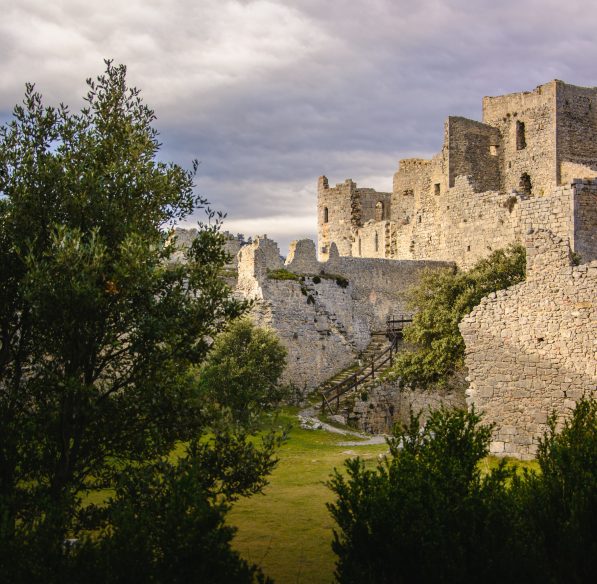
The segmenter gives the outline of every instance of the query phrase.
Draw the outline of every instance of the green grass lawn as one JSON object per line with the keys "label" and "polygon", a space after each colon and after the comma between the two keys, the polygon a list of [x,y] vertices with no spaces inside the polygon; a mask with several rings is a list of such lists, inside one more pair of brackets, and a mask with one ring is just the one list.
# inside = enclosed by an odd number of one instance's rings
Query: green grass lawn
{"label": "green grass lawn", "polygon": [[[375,463],[379,454],[387,452],[387,445],[349,446],[339,446],[340,442],[354,439],[349,436],[332,434],[319,430],[303,430],[298,427],[295,416],[292,420],[293,426],[288,442],[279,451],[280,462],[272,475],[264,496],[257,496],[237,503],[229,516],[229,522],[239,528],[233,544],[247,560],[259,564],[267,575],[273,578],[278,584],[295,583],[328,583],[333,581],[334,557],[331,548],[333,522],[325,506],[326,502],[331,501],[334,494],[324,485],[335,467],[340,469],[345,459],[356,454]],[[287,414],[281,417],[283,421],[289,421],[292,417]]]}
{"label": "green grass lawn", "polygon": [[[279,463],[270,478],[270,482],[263,495],[239,501],[229,515],[229,523],[239,528],[233,544],[244,558],[261,566],[266,574],[271,577],[279,584],[302,583],[309,584],[328,583],[333,581],[335,557],[331,549],[333,522],[325,504],[333,499],[333,494],[325,485],[334,468],[341,469],[346,458],[358,455],[375,465],[378,456],[388,451],[387,445],[340,446],[338,442],[353,441],[352,437],[328,433],[320,430],[303,430],[299,428],[294,412],[286,410],[280,417],[280,424],[291,422],[293,426],[288,440],[279,453]],[[489,457],[482,462],[482,470],[487,472],[498,463],[498,459]],[[511,461],[517,465],[536,468],[536,462],[522,463]]]}
{"label": "green grass lawn", "polygon": [[[238,529],[233,545],[245,559],[260,566],[278,584],[300,583],[313,584],[333,582],[335,558],[331,546],[334,523],[325,505],[332,500],[334,495],[325,484],[335,468],[343,471],[343,463],[348,457],[360,456],[374,468],[380,455],[389,452],[386,444],[377,445],[341,446],[340,442],[355,441],[353,437],[330,433],[320,430],[303,430],[298,426],[297,409],[286,408],[278,417],[275,424],[281,428],[289,424],[293,426],[288,439],[278,453],[279,463],[273,472],[263,495],[258,495],[237,502],[228,516],[228,522]],[[109,489],[86,494],[85,501],[101,504],[111,493]],[[488,457],[481,462],[482,472],[488,472],[500,462],[498,458]],[[510,461],[518,467],[538,468],[537,462]],[[172,455],[177,456],[184,450],[181,445]]]}

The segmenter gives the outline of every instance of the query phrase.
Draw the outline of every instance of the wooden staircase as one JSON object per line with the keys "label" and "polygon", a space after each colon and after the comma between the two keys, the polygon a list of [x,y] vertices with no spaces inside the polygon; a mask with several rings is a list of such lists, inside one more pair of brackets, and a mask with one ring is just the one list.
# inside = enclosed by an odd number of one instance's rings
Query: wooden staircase
{"label": "wooden staircase", "polygon": [[372,381],[384,371],[393,365],[399,342],[402,337],[404,326],[412,322],[412,315],[400,315],[395,317],[389,316],[386,322],[386,332],[372,333],[372,341],[358,361],[350,367],[336,375],[320,386],[319,391],[322,398],[322,413],[326,410],[333,414],[338,413],[343,396],[356,391]]}

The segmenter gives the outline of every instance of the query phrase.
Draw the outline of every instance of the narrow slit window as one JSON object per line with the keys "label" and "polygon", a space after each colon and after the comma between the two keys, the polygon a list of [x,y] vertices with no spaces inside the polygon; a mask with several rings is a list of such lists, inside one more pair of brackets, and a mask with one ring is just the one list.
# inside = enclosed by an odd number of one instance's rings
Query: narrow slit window
{"label": "narrow slit window", "polygon": [[377,232],[375,232],[375,236],[374,240],[375,244],[375,251],[378,252],[379,248],[379,237]]}
{"label": "narrow slit window", "polygon": [[323,221],[324,223],[328,223],[329,221],[329,212],[327,207],[324,207],[324,217]]}
{"label": "narrow slit window", "polygon": [[440,183],[435,183],[434,186],[434,193],[436,196],[440,195]]}
{"label": "narrow slit window", "polygon": [[521,150],[526,148],[525,122],[517,121],[516,124],[516,144],[517,150]]}

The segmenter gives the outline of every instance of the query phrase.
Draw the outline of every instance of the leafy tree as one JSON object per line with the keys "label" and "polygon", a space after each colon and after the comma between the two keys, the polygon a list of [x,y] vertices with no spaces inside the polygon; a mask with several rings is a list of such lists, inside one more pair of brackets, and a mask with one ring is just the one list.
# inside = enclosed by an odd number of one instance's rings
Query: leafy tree
{"label": "leafy tree", "polygon": [[[236,476],[248,462],[242,452],[247,435],[237,431],[234,439],[217,442],[222,452],[208,456],[195,443],[207,431],[228,435],[202,408],[191,371],[204,360],[212,339],[247,308],[245,303],[235,300],[219,274],[228,259],[219,230],[220,220],[194,192],[195,163],[191,171],[155,160],[159,146],[153,111],[142,102],[138,89],[126,87],[126,68],[107,61],[105,73],[88,82],[87,106],[74,114],[66,106],[46,107],[32,85],[27,85],[24,102],[14,108],[14,118],[0,129],[0,407],[0,571],[5,575],[22,563],[21,577],[27,582],[60,580],[66,556],[64,537],[79,537],[88,527],[83,501],[87,493],[120,485],[113,505],[112,525],[105,533],[125,533],[123,509],[135,510],[130,482],[123,488],[123,476],[146,476],[143,488],[164,487],[154,502],[139,498],[139,525],[147,527],[150,515],[168,506],[168,521],[189,508],[205,509],[206,541],[216,537],[223,545],[229,541],[229,531],[221,532],[225,505],[213,498],[258,491],[272,459],[272,448],[264,445],[262,462],[255,472],[243,468],[245,479],[227,483],[229,492],[206,491],[203,485],[194,496],[189,481],[202,473],[210,477],[225,459],[229,476]],[[168,228],[203,206],[211,222],[201,226],[183,264],[169,261],[177,247],[168,241]],[[179,441],[190,441],[188,461],[168,468],[150,465],[164,458]],[[154,529],[170,533],[159,521]],[[163,548],[155,546],[152,553],[164,554]],[[176,502],[180,488],[183,503]]]}
{"label": "leafy tree", "polygon": [[286,364],[286,350],[273,331],[255,327],[249,319],[242,319],[234,322],[226,332],[220,334],[216,339],[213,348],[199,374],[200,395],[205,396],[207,401],[216,403],[230,411],[234,420],[246,424],[251,423],[257,413],[278,404],[284,395],[284,390],[278,382]]}
{"label": "leafy tree", "polygon": [[467,273],[457,269],[428,271],[422,275],[420,283],[409,290],[408,303],[415,314],[412,324],[404,329],[404,339],[413,348],[398,355],[392,376],[401,378],[406,385],[426,387],[433,384],[444,385],[452,374],[464,366],[464,342],[458,328],[459,322],[489,293],[512,286],[524,280],[526,270],[525,249],[518,245],[513,245],[504,250],[494,251],[488,258],[481,260]]}

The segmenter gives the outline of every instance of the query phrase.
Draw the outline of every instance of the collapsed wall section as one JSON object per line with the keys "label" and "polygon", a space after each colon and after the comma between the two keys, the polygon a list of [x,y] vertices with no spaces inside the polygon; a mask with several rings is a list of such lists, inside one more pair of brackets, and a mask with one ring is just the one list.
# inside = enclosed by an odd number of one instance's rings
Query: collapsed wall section
{"label": "collapsed wall section", "polygon": [[500,161],[503,161],[503,156],[500,133],[498,129],[483,123],[460,117],[449,117],[447,123],[449,187],[454,187],[457,176],[467,176],[477,192],[500,190]]}
{"label": "collapsed wall section", "polygon": [[466,346],[465,362],[469,372],[468,404],[485,413],[485,422],[496,424],[490,451],[499,456],[514,456],[525,459],[534,458],[539,438],[545,430],[548,415],[554,411],[560,419],[568,415],[582,394],[597,395],[597,261],[572,267],[570,247],[567,240],[543,229],[530,235],[527,242],[527,281],[487,297],[459,324]]}
{"label": "collapsed wall section", "polygon": [[557,160],[560,184],[568,184],[575,178],[582,178],[595,177],[597,173],[597,89],[570,85],[556,80],[556,87],[557,147]]}

